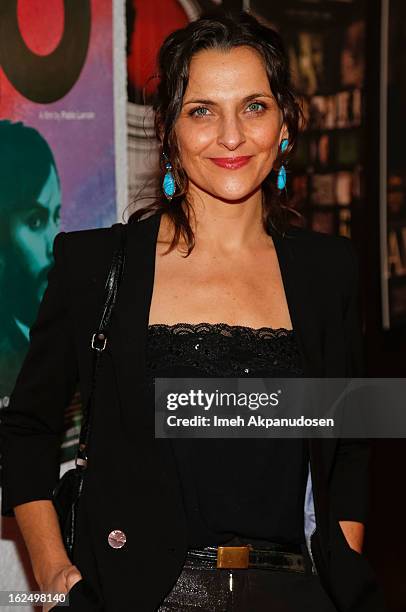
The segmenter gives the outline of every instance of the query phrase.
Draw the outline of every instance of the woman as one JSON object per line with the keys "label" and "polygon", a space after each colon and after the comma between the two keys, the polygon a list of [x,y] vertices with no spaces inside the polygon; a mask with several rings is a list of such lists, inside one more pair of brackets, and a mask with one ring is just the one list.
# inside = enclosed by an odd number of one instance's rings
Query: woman
{"label": "woman", "polygon": [[[47,283],[47,274],[52,262],[52,243],[59,229],[61,200],[61,187],[55,160],[49,145],[37,130],[22,123],[0,120],[0,293],[2,297],[0,305],[0,405],[7,402],[29,344],[29,329],[33,323]],[[24,177],[23,181],[16,177]]]}
{"label": "woman", "polygon": [[[97,385],[88,466],[79,515],[73,566],[65,555],[50,498],[58,473],[58,452],[63,410],[79,377],[84,402],[89,394],[91,359],[89,340],[98,319],[105,278],[114,249],[111,229],[60,233],[54,241],[55,265],[32,333],[31,346],[3,421],[5,443],[3,515],[16,515],[32,559],[35,576],[42,590],[69,590],[72,610],[122,611],[132,605],[138,610],[188,610],[381,611],[385,608],[373,572],[361,551],[366,512],[368,448],[355,440],[209,440],[153,440],[153,376],[346,376],[360,373],[360,339],[356,303],[356,261],[350,241],[288,227],[276,191],[285,187],[282,166],[295,143],[300,112],[291,90],[286,58],[279,36],[244,13],[240,18],[203,18],[168,36],[159,54],[160,81],[155,106],[157,135],[161,143],[164,195],[156,204],[133,214],[128,225],[126,263]],[[304,512],[309,519],[313,497],[317,529],[305,527]],[[232,558],[230,568],[222,562],[220,545]]]}

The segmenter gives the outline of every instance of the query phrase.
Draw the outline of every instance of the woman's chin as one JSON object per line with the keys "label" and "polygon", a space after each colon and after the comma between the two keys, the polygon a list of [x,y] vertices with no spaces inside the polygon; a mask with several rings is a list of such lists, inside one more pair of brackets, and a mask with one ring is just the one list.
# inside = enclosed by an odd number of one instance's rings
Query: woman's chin
{"label": "woman's chin", "polygon": [[256,190],[256,188],[250,188],[244,187],[228,189],[221,188],[217,189],[212,186],[205,191],[213,197],[220,200],[231,204],[236,203],[240,203],[248,199]]}
{"label": "woman's chin", "polygon": [[236,204],[244,202],[253,194],[253,191],[242,190],[238,192],[230,192],[219,194],[216,196],[223,201],[232,204]]}

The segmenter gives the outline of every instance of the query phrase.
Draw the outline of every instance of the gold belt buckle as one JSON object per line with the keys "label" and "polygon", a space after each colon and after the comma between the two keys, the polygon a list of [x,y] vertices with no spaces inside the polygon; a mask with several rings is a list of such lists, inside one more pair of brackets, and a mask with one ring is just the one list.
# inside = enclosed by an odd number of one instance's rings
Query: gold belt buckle
{"label": "gold belt buckle", "polygon": [[246,569],[249,565],[249,550],[252,549],[252,545],[248,544],[249,545],[237,546],[217,546],[217,568],[227,568]]}

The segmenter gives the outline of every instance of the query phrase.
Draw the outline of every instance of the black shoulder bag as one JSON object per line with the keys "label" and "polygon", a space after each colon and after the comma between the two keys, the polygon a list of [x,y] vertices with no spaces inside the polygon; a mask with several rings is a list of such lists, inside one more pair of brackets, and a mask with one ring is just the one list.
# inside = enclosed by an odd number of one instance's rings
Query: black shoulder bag
{"label": "black shoulder bag", "polygon": [[83,415],[77,453],[75,460],[75,467],[65,472],[53,489],[52,500],[57,513],[64,543],[69,558],[73,562],[73,552],[76,518],[79,499],[82,491],[85,471],[88,457],[87,453],[90,431],[90,411],[96,384],[96,380],[102,352],[104,351],[107,342],[109,321],[116,301],[119,285],[123,274],[125,258],[125,251],[126,225],[118,223],[112,226],[114,234],[114,241],[119,243],[114,252],[112,263],[105,284],[105,300],[98,328],[92,335],[90,345],[93,352],[93,364],[91,388]]}

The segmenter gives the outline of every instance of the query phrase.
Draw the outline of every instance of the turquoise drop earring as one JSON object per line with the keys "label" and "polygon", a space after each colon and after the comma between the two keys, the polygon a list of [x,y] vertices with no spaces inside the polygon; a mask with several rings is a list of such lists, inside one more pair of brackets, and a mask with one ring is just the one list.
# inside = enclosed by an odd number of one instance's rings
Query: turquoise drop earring
{"label": "turquoise drop earring", "polygon": [[[283,190],[286,186],[287,179],[286,172],[284,165],[282,165],[279,170],[277,180],[277,186],[279,190]],[[280,145],[281,152],[284,153],[288,145],[288,139],[284,138],[286,139],[283,139]]]}
{"label": "turquoise drop earring", "polygon": [[170,201],[173,197],[176,190],[176,186],[174,177],[172,171],[172,165],[169,160],[167,156],[163,152],[163,156],[165,163],[165,167],[166,171],[163,182],[163,191],[166,197]]}

